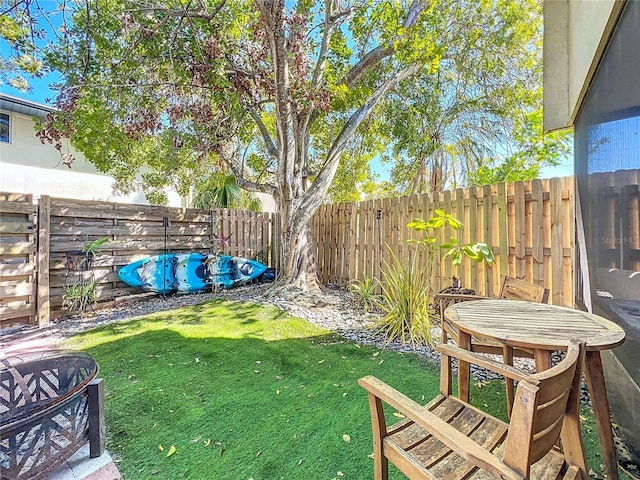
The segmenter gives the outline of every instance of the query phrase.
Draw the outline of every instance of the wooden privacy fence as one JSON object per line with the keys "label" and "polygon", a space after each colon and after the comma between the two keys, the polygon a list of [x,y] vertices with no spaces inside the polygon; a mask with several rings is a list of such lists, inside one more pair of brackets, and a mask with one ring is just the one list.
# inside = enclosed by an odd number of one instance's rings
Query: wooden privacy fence
{"label": "wooden privacy fence", "polygon": [[[19,323],[47,323],[50,310],[60,309],[66,288],[81,280],[95,281],[99,302],[114,300],[120,297],[138,294],[139,290],[130,287],[119,280],[117,273],[121,267],[133,261],[155,254],[191,252],[212,253],[219,251],[225,254],[257,259],[269,265],[274,257],[272,243],[272,214],[222,209],[202,210],[123,204],[41,197],[37,206],[31,204],[31,197],[18,202],[9,194],[0,194],[2,210],[0,226],[3,241],[0,250],[2,267],[0,318],[5,325]],[[69,271],[67,258],[83,258],[82,248],[101,237],[107,237],[106,245],[96,253],[89,270]],[[4,266],[5,258],[12,260],[12,266]],[[35,238],[36,224],[38,241],[37,258]],[[40,312],[36,320],[36,308]]]}
{"label": "wooden privacy fence", "polygon": [[25,323],[32,322],[36,314],[36,299],[37,287],[36,282],[37,248],[37,239],[35,234],[36,208],[33,204],[31,195],[27,195],[0,193],[0,328],[11,323]]}
{"label": "wooden privacy fence", "polygon": [[[30,196],[0,193],[0,327],[17,323],[47,323],[50,311],[60,309],[65,288],[80,280],[93,280],[97,286],[98,300],[102,302],[140,293],[119,281],[117,274],[119,268],[135,260],[167,251],[176,253],[192,251],[210,253],[221,249],[226,254],[255,259],[276,267],[278,241],[275,215],[220,209],[200,210],[60,199],[43,196],[35,206]],[[503,277],[508,274],[550,288],[552,304],[572,306],[573,302],[573,177],[567,177],[448,191],[430,196],[423,195],[346,204],[322,205],[312,220],[312,230],[316,241],[319,269],[324,282],[345,286],[354,279],[380,278],[383,261],[390,261],[392,252],[407,266],[413,259],[421,266],[426,265],[425,251],[406,241],[419,236],[405,225],[415,218],[429,218],[437,208],[451,213],[465,224],[460,232],[443,231],[443,240],[455,234],[459,243],[486,242],[493,250],[497,262],[493,265],[476,264],[467,259],[457,268],[436,256],[432,290],[436,292],[450,284],[452,275],[460,277],[464,286],[486,295],[497,294]],[[96,255],[89,271],[69,271],[67,257],[81,254],[83,247],[104,236],[109,240]]]}
{"label": "wooden privacy fence", "polygon": [[392,252],[406,265],[413,259],[421,266],[426,265],[425,251],[406,241],[420,236],[405,226],[415,218],[429,219],[436,208],[451,213],[465,225],[458,233],[446,228],[442,233],[442,240],[455,235],[459,244],[475,241],[486,243],[491,247],[496,258],[495,265],[477,264],[466,258],[458,268],[436,256],[432,288],[434,293],[451,284],[451,277],[457,275],[464,286],[490,296],[498,293],[502,277],[507,275],[530,281],[550,289],[550,302],[557,305],[573,306],[573,284],[574,192],[573,177],[566,177],[461,189],[428,195],[424,195],[321,206],[313,219],[312,226],[318,250],[318,262],[323,282],[345,286],[353,279],[363,280],[367,277],[381,278],[381,269],[384,262],[391,262]]}

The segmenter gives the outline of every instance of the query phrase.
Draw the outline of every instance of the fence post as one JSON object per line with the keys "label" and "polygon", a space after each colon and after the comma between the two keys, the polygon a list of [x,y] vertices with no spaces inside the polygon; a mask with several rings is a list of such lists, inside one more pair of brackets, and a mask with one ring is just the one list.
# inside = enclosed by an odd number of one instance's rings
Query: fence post
{"label": "fence post", "polygon": [[498,227],[499,269],[499,281],[502,281],[509,273],[509,252],[508,217],[508,205],[507,184],[504,182],[498,184]]}
{"label": "fence post", "polygon": [[281,274],[282,266],[282,255],[280,243],[280,218],[278,213],[274,213],[270,215],[271,223],[271,243],[273,264],[276,269],[277,274],[278,278]]}
{"label": "fence post", "polygon": [[552,286],[551,293],[554,305],[564,305],[564,291],[562,283],[564,278],[563,273],[563,229],[562,206],[562,197],[561,180],[557,178],[550,179],[550,204],[551,226],[551,258]]}
{"label": "fence post", "polygon": [[50,270],[49,266],[50,234],[50,197],[44,194],[39,200],[37,209],[38,223],[37,262],[37,319],[39,327],[47,326],[50,321],[50,297],[49,280]]}

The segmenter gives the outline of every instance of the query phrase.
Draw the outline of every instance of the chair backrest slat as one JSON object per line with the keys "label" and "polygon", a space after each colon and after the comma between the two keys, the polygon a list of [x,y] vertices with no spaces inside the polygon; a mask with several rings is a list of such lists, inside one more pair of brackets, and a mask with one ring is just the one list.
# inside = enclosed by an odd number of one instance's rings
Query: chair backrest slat
{"label": "chair backrest slat", "polygon": [[536,302],[541,303],[545,298],[545,288],[541,286],[519,279],[507,276],[504,280],[499,299],[519,300]]}
{"label": "chair backrest slat", "polygon": [[563,423],[564,414],[555,419],[555,421],[545,430],[535,434],[532,444],[531,451],[529,455],[531,465],[546,455],[556,442],[559,437]]}
{"label": "chair backrest slat", "polygon": [[557,418],[562,418],[565,412],[570,389],[566,389],[563,393],[552,400],[544,403],[539,400],[533,426],[533,434],[535,435],[547,429],[559,419]]}
{"label": "chair backrest slat", "polygon": [[529,477],[529,466],[547,454],[558,440],[565,414],[571,403],[579,401],[579,395],[571,395],[573,389],[579,385],[584,355],[584,343],[572,342],[563,361],[549,370],[533,375],[539,382],[537,386],[525,381],[519,383],[515,396],[516,400],[512,412],[509,432],[505,445],[504,463]]}
{"label": "chair backrest slat", "polygon": [[539,381],[538,386],[542,389],[539,393],[538,401],[539,405],[544,405],[557,399],[570,390],[571,383],[575,374],[575,369],[570,368],[550,377],[543,377],[539,374],[534,375]]}

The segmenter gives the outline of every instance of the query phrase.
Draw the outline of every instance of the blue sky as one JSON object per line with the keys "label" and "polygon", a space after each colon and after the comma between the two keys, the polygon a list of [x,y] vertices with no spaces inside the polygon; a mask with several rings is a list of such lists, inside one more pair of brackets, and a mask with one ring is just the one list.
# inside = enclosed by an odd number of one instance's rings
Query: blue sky
{"label": "blue sky", "polygon": [[573,165],[573,158],[571,158],[566,160],[565,164],[560,166],[554,167],[545,167],[541,169],[540,176],[542,178],[549,178],[558,177],[571,176],[574,174]]}
{"label": "blue sky", "polygon": [[50,89],[49,85],[59,80],[59,74],[55,73],[50,74],[38,79],[28,79],[33,89],[30,91],[24,92],[9,85],[3,84],[1,85],[2,93],[42,104],[47,104],[47,99],[51,99],[55,96],[55,92]]}

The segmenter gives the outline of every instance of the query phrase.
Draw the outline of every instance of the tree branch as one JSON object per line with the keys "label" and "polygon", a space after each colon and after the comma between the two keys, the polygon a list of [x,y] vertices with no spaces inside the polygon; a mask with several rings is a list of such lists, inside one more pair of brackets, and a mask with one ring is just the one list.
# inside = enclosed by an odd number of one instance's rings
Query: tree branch
{"label": "tree branch", "polygon": [[[165,6],[152,6],[144,8],[133,8],[128,11],[135,12],[161,12],[168,16],[181,17],[198,18],[210,21],[214,19],[221,9],[225,6],[226,0],[223,0],[216,5],[211,13],[204,13],[193,11],[188,11],[188,9],[172,9]],[[129,2],[137,6],[139,5],[135,2]]]}
{"label": "tree branch", "polygon": [[333,0],[326,0],[325,23],[325,31],[324,31],[321,45],[316,64],[313,74],[311,84],[314,88],[318,87],[322,78],[326,65],[326,57],[330,40],[333,32],[339,21],[346,17],[351,13],[350,9],[337,12],[334,16],[333,11]]}
{"label": "tree branch", "polygon": [[266,28],[267,38],[273,63],[275,88],[274,97],[275,113],[277,117],[277,136],[279,151],[278,174],[279,184],[283,196],[288,199],[292,198],[296,188],[295,161],[296,148],[295,141],[294,113],[290,101],[290,72],[288,62],[287,42],[283,18],[285,6],[285,0],[255,0]]}
{"label": "tree branch", "polygon": [[271,194],[275,197],[277,193],[277,188],[273,185],[266,183],[260,183],[248,180],[244,177],[243,166],[243,162],[238,161],[238,152],[235,143],[230,141],[228,141],[221,144],[220,157],[235,177],[238,186],[248,191],[255,192],[259,192]]}
{"label": "tree branch", "polygon": [[259,192],[269,194],[275,198],[277,195],[277,187],[273,185],[266,183],[259,183],[247,180],[241,176],[237,175],[235,169],[231,167],[231,169],[235,176],[237,185],[243,189],[252,192]]}
{"label": "tree branch", "polygon": [[385,94],[400,82],[419,71],[422,66],[418,64],[413,64],[398,72],[377,88],[362,106],[351,116],[334,142],[330,149],[325,162],[322,168],[316,177],[305,198],[304,203],[305,209],[311,209],[315,208],[328,189],[335,175],[341,155],[346,147],[348,141],[362,122],[371,112]]}
{"label": "tree branch", "polygon": [[272,157],[279,158],[279,151],[272,139],[262,119],[257,111],[253,108],[248,108],[248,111],[251,116],[259,129],[266,146],[267,150]]}
{"label": "tree branch", "polygon": [[[403,36],[397,36],[384,45],[380,45],[368,52],[346,75],[342,83],[350,87],[359,81],[363,76],[377,65],[384,59],[392,55],[395,51],[395,44],[404,38]],[[404,29],[414,26],[419,18],[421,13],[427,8],[428,4],[426,0],[413,0],[403,24]]]}

